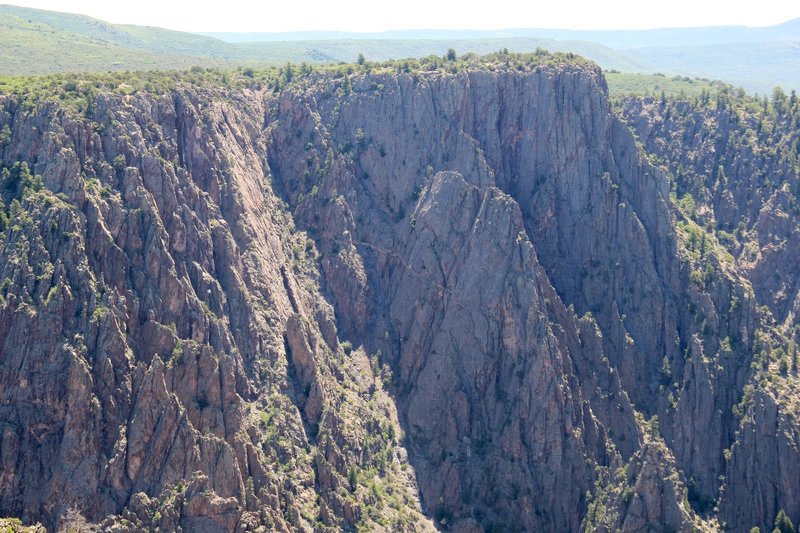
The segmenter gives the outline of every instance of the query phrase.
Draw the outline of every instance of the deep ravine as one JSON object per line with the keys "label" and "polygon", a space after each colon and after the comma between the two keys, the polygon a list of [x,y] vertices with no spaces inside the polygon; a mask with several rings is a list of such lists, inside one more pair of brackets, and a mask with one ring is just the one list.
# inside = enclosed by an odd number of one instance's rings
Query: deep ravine
{"label": "deep ravine", "polygon": [[[0,260],[0,513],[54,529],[229,531],[428,531],[687,531],[771,527],[779,509],[799,520],[795,342],[797,288],[797,136],[796,101],[760,119],[775,133],[769,138],[739,132],[757,112],[743,105],[725,131],[731,139],[720,162],[719,108],[706,103],[633,99],[612,106],[599,68],[574,57],[499,55],[414,70],[402,63],[286,73],[268,81],[236,83],[180,76],[154,88],[93,87],[75,100],[82,87],[55,84],[55,101],[33,92],[0,94],[1,226]],[[749,168],[763,168],[771,189],[747,180]],[[742,221],[736,242],[759,250],[755,257],[725,240]],[[700,180],[716,165],[728,181]]]}

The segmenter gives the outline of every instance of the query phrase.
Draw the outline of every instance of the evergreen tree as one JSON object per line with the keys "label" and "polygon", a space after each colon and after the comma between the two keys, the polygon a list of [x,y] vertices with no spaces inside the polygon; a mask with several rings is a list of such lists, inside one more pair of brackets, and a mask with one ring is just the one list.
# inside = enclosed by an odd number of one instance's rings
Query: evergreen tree
{"label": "evergreen tree", "polygon": [[775,520],[775,528],[772,533],[795,533],[795,529],[791,521],[787,515],[786,515],[785,511],[781,509],[777,516]]}

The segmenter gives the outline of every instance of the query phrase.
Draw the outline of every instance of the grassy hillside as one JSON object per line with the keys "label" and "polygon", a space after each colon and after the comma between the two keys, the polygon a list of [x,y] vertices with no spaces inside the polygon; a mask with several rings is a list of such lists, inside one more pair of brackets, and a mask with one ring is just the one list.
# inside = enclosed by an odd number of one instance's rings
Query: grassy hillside
{"label": "grassy hillside", "polygon": [[720,79],[738,86],[742,86],[761,94],[770,94],[775,86],[781,86],[788,89],[800,89],[800,32],[796,41],[782,41],[717,45],[646,48],[627,50],[628,54],[641,64],[657,66],[660,72]]}
{"label": "grassy hillside", "polygon": [[35,22],[30,22],[11,15],[0,13],[0,40],[2,44],[3,53],[0,57],[0,72],[10,74],[37,74],[61,71],[76,71],[129,69],[136,70],[158,68],[180,68],[192,64],[186,59],[163,54],[159,55],[92,39],[86,36],[59,31]]}
{"label": "grassy hillside", "polygon": [[361,52],[376,61],[444,54],[453,46],[461,53],[472,52],[483,54],[506,48],[518,52],[532,51],[538,48],[580,54],[608,68],[622,70],[639,70],[643,67],[624,55],[596,43],[575,41],[563,42],[539,38],[422,39],[381,39],[365,40],[343,39],[320,41],[279,41],[232,44],[211,37],[150,27],[111,24],[88,17],[12,6],[0,6],[0,45],[9,52],[0,56],[0,74],[40,74],[58,72],[187,68],[191,66],[233,66],[245,64],[259,66],[289,62],[353,62]]}
{"label": "grassy hillside", "polygon": [[663,93],[667,97],[682,97],[692,98],[700,96],[704,91],[714,93],[726,84],[698,78],[694,79],[681,76],[668,77],[660,74],[652,75],[644,74],[612,72],[605,72],[610,94],[614,96],[642,95],[647,96],[659,96]]}
{"label": "grassy hillside", "polygon": [[211,37],[151,27],[112,24],[86,16],[5,5],[0,5],[0,14],[9,17],[6,29],[13,31],[19,29],[13,25],[20,23],[35,27],[46,36],[69,37],[78,37],[96,42],[155,53],[164,53],[172,55],[207,56],[229,58],[239,55],[236,47]]}
{"label": "grassy hillside", "polygon": [[0,73],[10,75],[24,75],[63,72],[91,72],[111,70],[185,69],[195,65],[205,67],[230,67],[244,64],[262,66],[274,62],[258,50],[240,47],[209,37],[151,27],[112,24],[84,16],[3,5],[0,7]]}
{"label": "grassy hillside", "polygon": [[[127,32],[118,27],[85,17],[66,15],[62,18],[49,12],[31,11],[42,13],[42,17],[29,16],[17,9],[0,5],[0,48],[3,52],[0,56],[0,74],[22,75],[69,72],[119,70],[177,69],[188,68],[194,65],[207,66],[225,66],[230,62],[206,53],[198,55],[182,55],[181,48],[167,41],[161,42],[159,50],[146,44],[148,40],[156,41],[155,36],[148,39],[137,38],[138,31]],[[214,39],[173,32],[169,32],[179,37],[186,36],[210,41]],[[175,38],[172,43],[180,40]]]}

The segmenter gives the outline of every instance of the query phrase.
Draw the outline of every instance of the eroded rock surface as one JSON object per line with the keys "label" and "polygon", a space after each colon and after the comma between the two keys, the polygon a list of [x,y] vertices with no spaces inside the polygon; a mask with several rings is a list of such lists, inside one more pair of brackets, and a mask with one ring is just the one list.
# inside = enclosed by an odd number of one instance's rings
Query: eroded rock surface
{"label": "eroded rock surface", "polygon": [[[600,70],[581,61],[538,55],[451,70],[310,73],[276,84],[202,87],[179,81],[166,93],[99,91],[84,111],[19,95],[0,97],[3,213],[0,288],[0,512],[57,529],[232,531],[432,530],[479,531],[551,531],[742,530],[771,524],[780,508],[796,520],[794,452],[795,418],[777,399],[795,377],[778,372],[781,349],[787,358],[794,295],[774,296],[797,278],[789,251],[796,226],[782,219],[783,210],[738,205],[746,183],[712,209],[752,213],[752,227],[779,227],[784,243],[749,263],[720,244],[717,232],[670,194],[679,169],[649,161],[653,154],[673,162],[687,158],[675,145],[678,126],[662,129],[645,101],[628,102],[617,117]],[[791,202],[796,176],[780,160],[774,164],[777,189],[768,206]],[[788,265],[774,280],[761,283],[763,271],[782,261]]]}

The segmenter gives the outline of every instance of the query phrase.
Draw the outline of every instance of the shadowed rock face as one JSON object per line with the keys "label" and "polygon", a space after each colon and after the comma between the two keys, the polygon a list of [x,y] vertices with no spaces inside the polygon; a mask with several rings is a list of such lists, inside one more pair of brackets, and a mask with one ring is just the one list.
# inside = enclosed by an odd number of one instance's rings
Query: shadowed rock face
{"label": "shadowed rock face", "polygon": [[[179,86],[166,96],[100,94],[86,116],[52,103],[32,108],[15,95],[0,99],[0,128],[8,124],[10,136],[1,146],[3,202],[9,217],[0,245],[0,351],[0,512],[57,528],[97,526],[120,531],[152,527],[173,530],[333,530],[352,529],[490,531],[638,531],[650,527],[687,531],[716,527],[710,503],[724,494],[720,514],[734,530],[771,522],[779,507],[797,513],[758,480],[793,475],[775,459],[763,473],[746,465],[739,450],[771,437],[780,451],[782,438],[738,429],[741,402],[757,338],[781,338],[762,330],[747,271],[709,251],[714,277],[697,284],[666,171],[649,164],[626,125],[612,111],[599,69],[567,61],[523,69],[470,69],[459,73],[310,75],[277,91]],[[737,514],[724,509],[744,505],[747,496],[719,481],[739,473],[771,503]],[[770,392],[764,386],[754,418],[768,417]],[[787,414],[772,425],[795,427]]]}

